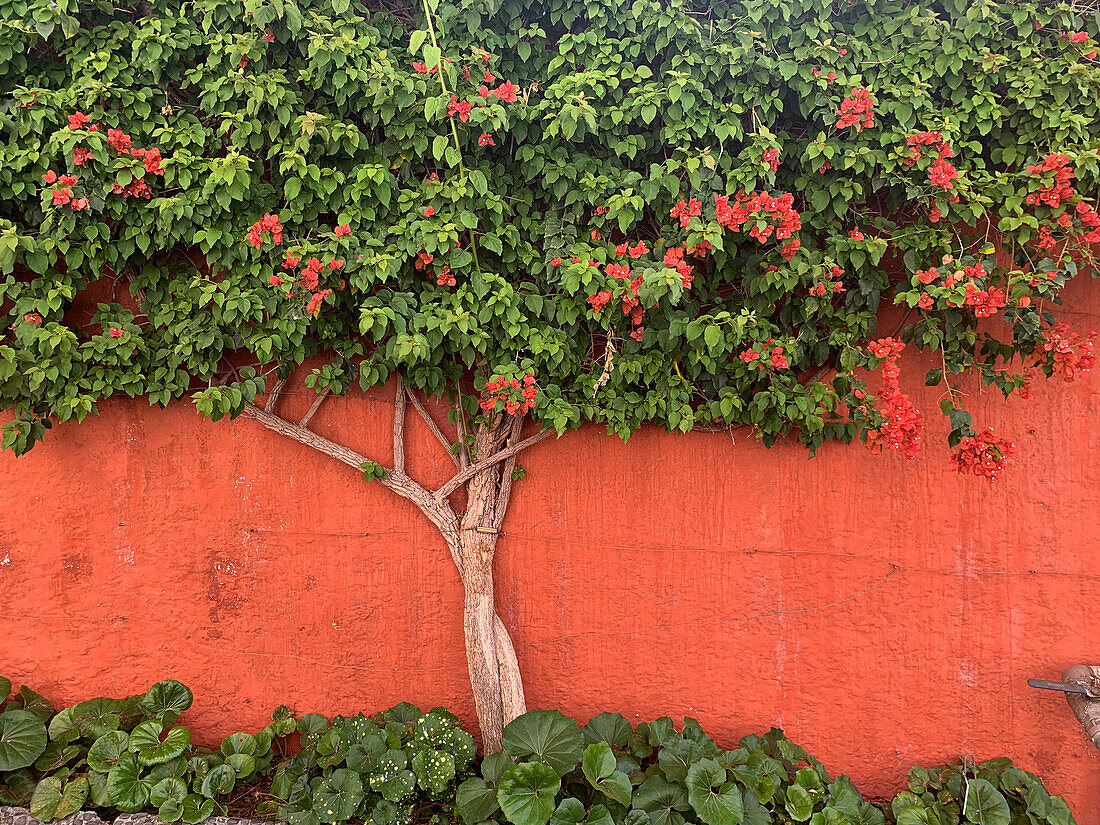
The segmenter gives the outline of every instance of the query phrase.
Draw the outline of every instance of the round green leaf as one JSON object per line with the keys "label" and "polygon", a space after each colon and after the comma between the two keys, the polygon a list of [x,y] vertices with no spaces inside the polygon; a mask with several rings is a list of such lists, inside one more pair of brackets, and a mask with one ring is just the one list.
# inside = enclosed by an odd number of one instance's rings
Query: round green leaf
{"label": "round green leaf", "polygon": [[159,740],[160,722],[146,722],[136,728],[130,738],[129,749],[134,752],[136,739],[138,744],[137,753],[138,761],[143,765],[153,765],[167,762],[183,754],[190,744],[190,734],[188,729],[178,726],[170,729],[163,740]]}
{"label": "round green leaf", "polygon": [[35,713],[25,710],[8,710],[0,714],[0,772],[14,771],[32,765],[45,750],[47,743],[47,731],[44,723]]}
{"label": "round green leaf", "polygon": [[559,711],[540,710],[527,712],[513,720],[504,729],[502,739],[503,750],[514,758],[532,757],[553,769],[560,777],[569,772],[582,757],[584,738],[575,721],[565,716]]}
{"label": "round green leaf", "polygon": [[148,715],[170,724],[176,720],[181,713],[189,708],[193,701],[193,695],[189,688],[175,680],[164,680],[153,685],[145,695],[142,704]]}
{"label": "round green leaf", "polygon": [[648,777],[636,790],[633,795],[632,806],[649,814],[652,825],[682,825],[686,821],[680,811],[685,811],[690,807],[686,791],[680,785],[669,782],[658,774]]}
{"label": "round green leaf", "polygon": [[616,759],[610,746],[603,742],[597,742],[584,749],[582,761],[582,771],[585,777],[591,785],[596,786],[600,780],[611,776],[616,769]]}
{"label": "round green leaf", "polygon": [[550,825],[577,825],[584,821],[586,812],[584,805],[580,800],[573,797],[565,797],[558,805],[551,817],[550,821]]}
{"label": "round green leaf", "polygon": [[785,806],[786,810],[793,819],[800,822],[808,820],[813,812],[814,802],[812,797],[808,791],[800,785],[792,784],[787,788]]}
{"label": "round green leaf", "polygon": [[456,775],[455,760],[452,754],[441,750],[420,750],[415,753],[411,763],[411,767],[421,787],[438,797],[444,793]]}
{"label": "round green leaf", "polygon": [[201,785],[201,791],[202,795],[211,799],[219,795],[229,794],[233,789],[236,781],[236,772],[230,765],[222,764],[211,769],[203,778]]}
{"label": "round green leaf", "polygon": [[148,804],[152,784],[150,780],[141,777],[141,768],[134,754],[128,753],[120,758],[111,769],[108,775],[107,788],[112,805],[126,812],[136,812],[141,810]]}
{"label": "round green leaf", "polygon": [[210,817],[214,810],[214,799],[206,799],[196,794],[190,794],[185,798],[181,808],[181,819],[190,825],[194,825],[205,820]]}
{"label": "round green leaf", "polygon": [[0,780],[0,804],[21,807],[28,806],[37,784],[35,776],[26,768],[5,774]]}
{"label": "round green leaf", "polygon": [[416,776],[411,771],[406,769],[407,757],[403,750],[390,750],[380,758],[377,767],[370,777],[370,785],[372,790],[381,794],[384,799],[396,803],[413,794],[416,786]]}
{"label": "round green leaf", "polygon": [[87,759],[89,767],[101,773],[108,773],[112,768],[126,753],[130,737],[126,732],[117,730],[106,733],[97,739],[89,749]]}
{"label": "round green leaf", "polygon": [[97,739],[109,731],[116,730],[120,727],[120,721],[119,712],[121,708],[121,702],[105,697],[100,697],[80,703],[73,708],[72,715],[72,721],[82,736],[92,739]]}
{"label": "round green leaf", "polygon": [[69,707],[62,710],[51,719],[48,726],[48,735],[51,742],[66,743],[74,741],[80,737],[80,732],[73,720],[73,708]]}
{"label": "round green leaf", "polygon": [[242,753],[237,753],[226,756],[226,764],[233,768],[239,778],[244,778],[251,774],[256,768],[256,760],[250,755]]}
{"label": "round green leaf", "polygon": [[35,769],[44,773],[52,773],[78,757],[83,749],[78,745],[72,744],[67,745],[57,742],[50,742],[35,763]]}
{"label": "round green leaf", "polygon": [[983,779],[969,780],[966,798],[965,817],[968,822],[983,825],[1010,825],[1011,813],[1009,806],[1003,795],[989,782]]}
{"label": "round green leaf", "polygon": [[497,801],[506,818],[514,825],[546,825],[555,810],[555,798],[561,787],[560,778],[550,766],[536,762],[527,762],[514,766],[505,773],[497,790]]}
{"label": "round green leaf", "polygon": [[89,783],[91,801],[93,806],[98,807],[107,807],[111,806],[110,795],[108,788],[108,774],[89,769],[87,776]]}
{"label": "round green leaf", "polygon": [[257,747],[257,743],[256,738],[249,734],[240,732],[226,736],[221,745],[221,752],[226,756],[234,754],[246,754],[251,756],[256,753]]}
{"label": "round green leaf", "polygon": [[489,786],[483,779],[476,777],[471,777],[460,784],[457,789],[455,811],[469,825],[474,825],[488,819],[499,809],[495,789]]}
{"label": "round green leaf", "polygon": [[743,819],[744,813],[740,789],[732,782],[726,782],[727,775],[725,769],[712,759],[704,758],[691,765],[688,771],[686,781],[689,803],[706,825],[739,825]]}
{"label": "round green leaf", "polygon": [[622,747],[626,745],[630,738],[633,731],[628,721],[619,713],[604,712],[590,719],[583,729],[583,735],[586,743],[604,742],[615,747]]}
{"label": "round green leaf", "polygon": [[161,780],[151,787],[150,794],[150,801],[153,806],[162,807],[166,802],[173,801],[178,805],[182,804],[187,795],[187,785],[181,778],[170,777]]}
{"label": "round green leaf", "polygon": [[335,769],[330,776],[322,780],[312,794],[313,810],[321,822],[332,823],[339,822],[349,819],[355,815],[364,799],[363,786],[360,777],[348,768]]}
{"label": "round green leaf", "polygon": [[35,819],[45,822],[65,817],[81,809],[89,793],[89,783],[85,776],[77,776],[64,783],[60,776],[50,776],[40,781],[30,801],[30,812]]}
{"label": "round green leaf", "polygon": [[172,799],[168,799],[163,804],[159,806],[157,815],[161,821],[170,823],[178,821],[182,818],[183,812],[183,804]]}

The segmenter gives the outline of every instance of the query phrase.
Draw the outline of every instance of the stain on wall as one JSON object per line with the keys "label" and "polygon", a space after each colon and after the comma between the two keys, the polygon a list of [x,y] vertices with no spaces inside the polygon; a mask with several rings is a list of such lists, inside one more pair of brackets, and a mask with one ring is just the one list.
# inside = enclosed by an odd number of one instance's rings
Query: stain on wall
{"label": "stain on wall", "polygon": [[[531,707],[556,707],[582,720],[604,710],[619,710],[633,720],[694,715],[723,745],[775,724],[872,797],[900,790],[908,767],[970,754],[979,759],[1008,754],[1067,798],[1081,823],[1100,823],[1100,762],[1060,695],[1028,689],[1027,677],[1057,678],[1071,663],[1100,663],[1100,427],[1100,381],[1038,382],[1035,400],[1003,402],[978,385],[963,385],[976,422],[1014,438],[1020,450],[997,485],[949,474],[937,390],[922,388],[925,362],[903,360],[903,383],[926,414],[926,450],[915,460],[830,445],[811,461],[797,445],[766,450],[748,434],[674,436],[646,429],[624,444],[592,427],[541,443],[520,458],[528,477],[517,484],[496,561],[500,614],[512,630]],[[48,441],[23,458],[0,456],[0,672],[64,705],[100,694],[128,695],[170,676],[192,686],[197,702],[185,717],[201,743],[260,726],[283,701],[299,712],[376,711],[402,700],[449,707],[474,726],[460,626],[461,591],[444,545],[415,508],[345,467],[246,421],[207,423],[185,405],[162,413],[141,402],[111,402],[85,424],[55,428]],[[391,405],[380,391],[326,403],[314,420],[315,430],[388,462]],[[411,411],[409,472],[430,485],[444,482],[449,464]],[[1100,302],[1083,282],[1071,289],[1077,308],[1064,317],[1085,331],[1100,327]],[[287,413],[304,412],[310,400],[301,387],[286,399]]]}

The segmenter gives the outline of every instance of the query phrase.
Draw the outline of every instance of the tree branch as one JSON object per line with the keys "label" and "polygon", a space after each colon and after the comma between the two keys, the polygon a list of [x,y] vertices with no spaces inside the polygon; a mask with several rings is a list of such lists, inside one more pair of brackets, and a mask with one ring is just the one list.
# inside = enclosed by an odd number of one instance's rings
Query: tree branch
{"label": "tree branch", "polygon": [[463,409],[461,382],[456,382],[456,400],[454,408],[456,412],[456,423],[460,446],[461,448],[459,452],[460,467],[465,468],[470,466],[470,462],[468,450],[464,407]]}
{"label": "tree branch", "polygon": [[441,501],[448,496],[462,484],[475,475],[514,455],[553,434],[554,430],[547,429],[540,432],[493,454],[487,459],[480,461],[457,474],[435,492],[434,496],[437,501]]}
{"label": "tree branch", "polygon": [[310,421],[330,392],[329,388],[325,388],[319,393],[309,409],[298,424],[299,427],[306,428]]}
{"label": "tree branch", "polygon": [[440,443],[445,449],[457,467],[459,467],[459,459],[451,451],[453,445],[447,438],[426,409],[411,389],[406,388],[407,396],[417,411]]}
{"label": "tree branch", "polygon": [[399,373],[395,373],[396,377],[395,402],[395,407],[393,425],[393,444],[394,470],[399,473],[405,473],[405,458],[404,427],[406,407],[406,388],[403,379]]}
{"label": "tree branch", "polygon": [[[514,453],[506,460],[503,468],[499,491],[496,500],[496,509],[493,519],[492,526],[495,530],[499,531],[505,517],[509,503],[513,481],[513,473],[516,462],[516,457]],[[516,416],[513,420],[508,440],[511,445],[518,439],[522,429],[523,417]]]}
{"label": "tree branch", "polygon": [[276,381],[267,397],[264,408],[265,412],[273,412],[278,397],[287,382],[285,379],[280,379]]}
{"label": "tree branch", "polygon": [[[381,485],[414,503],[440,531],[449,546],[457,546],[459,539],[459,525],[453,509],[404,473],[383,468],[385,472],[384,477],[377,480]],[[370,460],[366,457],[343,445],[339,444],[250,403],[246,403],[242,415],[257,421],[268,429],[286,436],[333,458],[361,472],[363,464]]]}

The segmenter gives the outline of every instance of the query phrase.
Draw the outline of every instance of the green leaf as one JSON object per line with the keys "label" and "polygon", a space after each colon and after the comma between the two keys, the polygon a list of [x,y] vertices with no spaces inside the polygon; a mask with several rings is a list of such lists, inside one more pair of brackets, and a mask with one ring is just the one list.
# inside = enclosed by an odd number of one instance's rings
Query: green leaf
{"label": "green leaf", "polygon": [[585,743],[605,742],[615,747],[624,747],[628,742],[633,731],[628,721],[619,713],[604,712],[592,718],[584,727],[582,731]]}
{"label": "green leaf", "polygon": [[193,701],[193,695],[189,688],[175,680],[164,680],[152,686],[146,694],[142,704],[146,712],[151,716],[167,724],[173,724],[181,713],[189,709]]}
{"label": "green leaf", "polygon": [[190,731],[183,727],[175,727],[169,730],[163,741],[159,738],[164,726],[159,721],[151,720],[137,726],[131,734],[128,746],[129,751],[137,754],[138,761],[143,765],[153,765],[169,761],[183,754],[190,744]]}
{"label": "green leaf", "polygon": [[152,784],[150,780],[141,777],[141,768],[135,755],[131,753],[119,759],[109,772],[107,782],[107,791],[112,804],[125,812],[135,812],[141,810],[148,804]]}
{"label": "green leaf", "polygon": [[12,687],[12,682],[5,677],[0,677],[0,703],[3,703],[11,693]]}
{"label": "green leaf", "polygon": [[364,799],[364,791],[361,779],[357,774],[346,768],[335,769],[329,777],[322,779],[314,791],[312,797],[313,810],[321,822],[334,823],[352,818],[358,810]]}
{"label": "green leaf", "polygon": [[87,760],[89,768],[102,773],[108,773],[114,766],[128,751],[129,735],[123,731],[110,731],[97,739],[88,750]]}
{"label": "green leaf", "polygon": [[734,782],[726,782],[726,770],[712,759],[704,758],[692,764],[688,771],[686,781],[689,803],[706,825],[739,825],[743,819],[743,804],[740,790]]}
{"label": "green leaf", "polygon": [[555,809],[555,798],[561,787],[561,781],[553,769],[545,764],[533,762],[526,762],[515,766],[505,773],[497,790],[497,801],[506,818],[514,825],[546,825]]}
{"label": "green leaf", "polygon": [[181,807],[181,820],[191,825],[195,825],[210,817],[214,810],[214,799],[206,799],[196,794],[190,794],[185,799]]}
{"label": "green leaf", "polygon": [[18,709],[0,713],[0,772],[14,771],[32,765],[44,751],[47,745],[47,730],[40,718],[32,712]]}
{"label": "green leaf", "polygon": [[539,710],[528,712],[518,717],[505,726],[502,738],[502,744],[505,752],[516,758],[532,756],[552,769],[560,776],[570,771],[582,757],[584,738],[575,721],[563,715],[560,711]]}
{"label": "green leaf", "polygon": [[172,801],[181,806],[187,795],[187,784],[181,779],[177,777],[167,777],[157,782],[150,790],[150,803],[159,808],[167,802]]}
{"label": "green leaf", "polygon": [[808,820],[813,812],[814,802],[812,797],[808,791],[800,785],[792,784],[787,788],[785,806],[786,810],[793,819],[800,822]]}
{"label": "green leaf", "polygon": [[964,814],[968,822],[983,825],[1010,825],[1011,819],[1010,807],[1004,797],[991,783],[984,779],[968,780],[966,803]]}
{"label": "green leaf", "polygon": [[108,698],[100,697],[80,703],[73,708],[72,715],[72,721],[83,736],[95,739],[110,731],[118,729],[120,725],[119,711],[121,710],[121,702]]}
{"label": "green leaf", "polygon": [[228,756],[234,754],[240,754],[255,755],[257,747],[257,742],[255,737],[247,733],[239,732],[226,737],[222,742],[220,749],[223,755]]}
{"label": "green leaf", "polygon": [[35,819],[45,822],[65,817],[80,810],[89,794],[89,784],[86,776],[77,776],[67,781],[56,775],[47,777],[38,783],[30,802],[30,812]]}
{"label": "green leaf", "polygon": [[685,821],[680,811],[688,810],[690,806],[686,790],[681,785],[670,783],[660,775],[656,774],[649,777],[634,791],[632,803],[633,807],[644,811],[649,815],[652,825],[682,825]]}
{"label": "green leaf", "polygon": [[591,785],[601,791],[611,799],[624,805],[630,805],[632,787],[629,778],[624,772],[617,770],[616,758],[609,745],[602,741],[588,746],[585,750],[582,761],[582,771]]}
{"label": "green leaf", "polygon": [[200,788],[201,794],[207,798],[212,799],[219,795],[226,795],[232,792],[236,781],[236,772],[230,765],[222,764],[211,769],[203,778]]}
{"label": "green leaf", "polygon": [[409,49],[411,53],[415,55],[423,44],[427,36],[427,32],[423,30],[415,30],[411,33],[410,38]]}
{"label": "green leaf", "polygon": [[499,808],[495,789],[484,780],[477,777],[471,777],[460,784],[457,789],[455,811],[467,825],[474,825],[490,818]]}

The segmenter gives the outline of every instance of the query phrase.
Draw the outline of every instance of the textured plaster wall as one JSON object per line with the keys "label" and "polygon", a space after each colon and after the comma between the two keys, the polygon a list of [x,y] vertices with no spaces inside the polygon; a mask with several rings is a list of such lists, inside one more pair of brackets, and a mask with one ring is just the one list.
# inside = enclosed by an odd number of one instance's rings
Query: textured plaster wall
{"label": "textured plaster wall", "polygon": [[[1021,450],[997,486],[948,474],[936,393],[919,388],[923,365],[909,360],[904,380],[928,414],[927,450],[914,461],[840,445],[810,461],[798,446],[765,450],[749,436],[639,434],[626,445],[591,428],[540,444],[522,457],[529,476],[517,485],[497,560],[499,609],[513,632],[531,707],[557,707],[581,719],[611,708],[634,719],[694,715],[723,743],[776,724],[871,796],[885,796],[901,788],[907,767],[969,753],[979,759],[1008,754],[1068,799],[1082,825],[1100,824],[1100,763],[1060,695],[1028,689],[1027,677],[1057,678],[1068,664],[1100,662],[1099,381],[1038,384],[1035,401],[1003,404],[970,385],[975,420],[1015,437]],[[197,704],[184,718],[207,743],[236,729],[256,729],[282,701],[301,712],[375,711],[401,700],[451,707],[473,726],[459,617],[461,589],[444,547],[417,510],[348,469],[246,421],[207,423],[186,407],[159,413],[141,402],[116,402],[82,425],[62,427],[24,459],[0,456],[0,673],[35,686],[56,703],[135,692],[168,675],[192,686]],[[328,402],[313,421],[316,429],[388,462],[389,405],[381,392]],[[436,446],[410,409],[411,472],[437,484],[447,475]],[[1067,317],[1085,329],[1100,328],[1100,299]],[[308,397],[289,396],[288,412],[304,411]]]}

